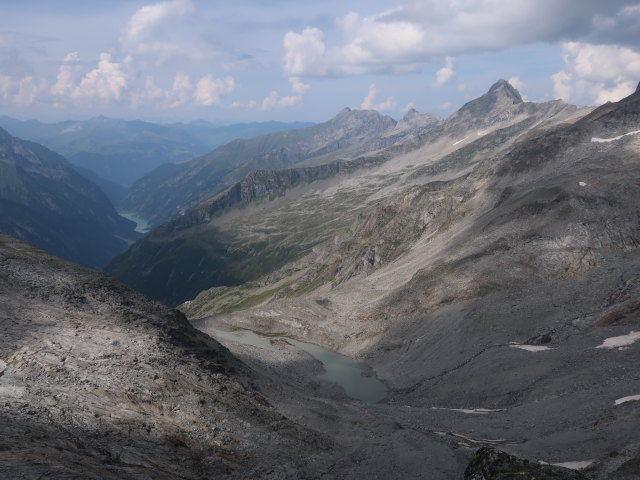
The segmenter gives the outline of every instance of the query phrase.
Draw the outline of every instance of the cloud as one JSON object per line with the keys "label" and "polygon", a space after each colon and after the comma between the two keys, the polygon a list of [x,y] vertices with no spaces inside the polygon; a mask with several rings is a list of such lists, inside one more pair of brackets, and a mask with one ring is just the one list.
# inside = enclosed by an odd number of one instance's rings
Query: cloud
{"label": "cloud", "polygon": [[18,84],[18,92],[13,101],[18,107],[23,107],[31,105],[34,101],[40,90],[46,89],[46,84],[44,81],[36,82],[32,76],[27,76],[20,80]]}
{"label": "cloud", "polygon": [[6,105],[10,103],[12,94],[13,94],[13,90],[16,85],[12,77],[5,75],[0,75],[0,93],[2,96],[2,104]]}
{"label": "cloud", "polygon": [[446,84],[450,79],[454,77],[456,73],[453,68],[454,58],[447,56],[445,59],[445,65],[437,72],[435,81],[433,84],[434,87],[440,87]]}
{"label": "cloud", "polygon": [[[629,42],[640,43],[637,33],[640,22],[640,10],[636,7],[629,7],[626,0],[611,0],[605,3],[597,0],[515,0],[504,2],[500,0],[477,0],[473,1],[449,0],[397,0],[397,7],[375,15],[364,16],[352,12],[336,21],[343,38],[338,43],[326,38],[323,31],[314,27],[306,27],[301,33],[289,32],[284,36],[284,74],[291,76],[327,76],[354,75],[379,72],[406,72],[419,70],[436,58],[505,49],[518,45],[540,42],[552,42],[568,40],[583,40],[596,34],[602,43],[613,42],[620,36],[617,32],[623,25],[630,32],[626,37]],[[450,71],[445,66],[441,78],[446,78]]]}
{"label": "cloud", "polygon": [[615,45],[595,45],[577,42],[568,42],[563,45],[565,67],[561,71],[551,76],[556,97],[572,102],[582,104],[600,104],[610,101],[616,101],[630,94],[635,90],[640,74],[640,53],[629,48]]}
{"label": "cloud", "polygon": [[267,97],[263,101],[260,110],[265,111],[278,107],[286,107],[295,105],[301,102],[303,95],[310,87],[310,85],[303,83],[301,79],[297,77],[291,77],[288,79],[291,86],[291,95],[287,96],[281,97],[277,91],[271,91]]}
{"label": "cloud", "polygon": [[79,68],[77,64],[79,61],[79,57],[77,52],[71,52],[67,54],[59,68],[56,83],[51,88],[51,92],[55,95],[66,95],[71,93],[75,88],[75,78]]}
{"label": "cloud", "polygon": [[381,111],[396,107],[396,103],[392,97],[388,97],[386,101],[375,105],[375,96],[379,93],[375,85],[376,84],[371,84],[367,95],[361,104],[358,108],[360,109],[367,110],[371,109]]}
{"label": "cloud", "polygon": [[143,6],[135,12],[129,21],[121,37],[121,42],[126,51],[140,55],[151,55],[156,57],[157,63],[161,64],[168,59],[188,52],[174,41],[170,41],[167,37],[170,37],[170,31],[165,28],[166,24],[177,17],[183,16],[194,12],[195,8],[191,0],[172,0]]}
{"label": "cloud", "polygon": [[149,103],[153,103],[166,98],[166,94],[163,89],[155,85],[153,77],[147,76],[145,81],[145,85],[142,91],[132,92],[131,95],[131,104],[135,109]]}
{"label": "cloud", "polygon": [[220,105],[220,96],[226,93],[230,93],[234,91],[236,85],[233,77],[229,76],[216,79],[210,73],[200,79],[197,84],[194,96],[196,103],[207,106],[216,105]]}
{"label": "cloud", "polygon": [[192,85],[188,76],[179,72],[174,78],[172,88],[165,93],[166,101],[166,105],[170,108],[175,108],[188,102],[191,95]]}
{"label": "cloud", "polygon": [[523,94],[523,90],[526,88],[526,84],[522,81],[521,81],[519,77],[515,76],[510,78],[509,77],[508,82],[517,90],[518,90],[522,97],[524,101],[528,101],[528,98]]}
{"label": "cloud", "polygon": [[111,55],[107,53],[102,53],[97,67],[90,71],[84,76],[77,87],[71,92],[70,96],[75,99],[86,99],[90,101],[95,99],[105,103],[123,100],[127,87],[127,76],[121,68],[121,64],[117,63],[111,62]]}
{"label": "cloud", "polygon": [[326,47],[324,43],[324,34],[317,28],[311,28],[307,27],[301,34],[289,32],[284,37],[283,45],[285,50],[284,65],[284,69],[285,75],[291,76],[306,75],[323,75],[327,72],[323,64]]}

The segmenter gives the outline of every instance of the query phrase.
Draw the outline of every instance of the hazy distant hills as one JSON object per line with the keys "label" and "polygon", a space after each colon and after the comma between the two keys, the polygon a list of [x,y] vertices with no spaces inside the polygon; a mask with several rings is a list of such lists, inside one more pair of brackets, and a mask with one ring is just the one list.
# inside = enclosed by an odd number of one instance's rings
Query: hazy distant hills
{"label": "hazy distant hills", "polygon": [[0,232],[10,235],[38,246],[60,257],[94,268],[100,268],[113,256],[127,247],[128,243],[139,236],[134,231],[135,224],[119,216],[110,201],[96,185],[79,174],[63,157],[41,145],[10,136],[5,130],[0,129]]}
{"label": "hazy distant hills", "polygon": [[104,180],[125,186],[131,185],[134,181],[162,164],[187,160],[205,153],[217,146],[238,138],[246,138],[265,133],[311,125],[303,122],[290,123],[272,122],[239,124],[219,127],[204,121],[183,124],[162,125],[148,122],[111,119],[102,116],[83,121],[68,121],[48,124],[37,121],[21,121],[6,117],[0,117],[0,126],[16,136],[40,143],[66,157],[72,164],[92,171]]}
{"label": "hazy distant hills", "polygon": [[299,164],[318,165],[340,159],[348,159],[392,144],[438,124],[440,119],[432,115],[422,116],[415,111],[410,114],[407,121],[398,122],[375,111],[353,110],[346,108],[329,121],[308,127],[273,133],[245,140],[235,140],[191,161],[161,166],[135,183],[122,203],[122,208],[131,211],[157,225],[188,210],[240,180],[250,171],[258,169],[279,169]]}

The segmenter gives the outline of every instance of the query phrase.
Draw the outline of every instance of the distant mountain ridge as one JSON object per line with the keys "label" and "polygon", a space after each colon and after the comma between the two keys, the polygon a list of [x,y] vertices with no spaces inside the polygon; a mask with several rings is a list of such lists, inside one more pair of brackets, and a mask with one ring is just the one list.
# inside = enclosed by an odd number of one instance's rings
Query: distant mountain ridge
{"label": "distant mountain ridge", "polygon": [[[333,120],[310,128],[321,129],[326,134],[353,122],[361,129],[363,118],[379,119],[365,147],[384,145],[386,137],[390,146],[347,160],[340,159],[348,151],[359,152],[361,137],[347,148],[334,150],[335,156],[325,155],[293,164],[289,168],[272,171],[256,170],[218,195],[213,195],[188,212],[164,224],[111,261],[106,268],[109,273],[130,286],[169,303],[176,303],[194,297],[207,283],[213,287],[234,285],[254,280],[310,252],[316,245],[340,235],[358,222],[358,216],[372,201],[367,197],[387,185],[401,186],[405,181],[418,182],[417,178],[449,171],[450,176],[464,168],[471,168],[481,153],[501,151],[514,139],[540,124],[569,115],[577,109],[560,101],[541,103],[525,103],[509,84],[500,80],[482,97],[468,103],[445,121],[410,111],[401,122],[387,121],[374,112],[343,110]],[[258,209],[272,210],[269,200],[284,195],[294,187],[324,179],[335,179],[335,183],[348,182],[345,177],[364,168],[368,170],[382,169],[375,182],[381,184],[366,188],[353,185],[350,201],[337,200],[332,204],[325,204],[321,197],[298,208],[292,207],[298,202],[284,203],[281,212],[270,214],[268,224],[247,212],[246,227],[226,218],[245,217],[235,207],[261,205]],[[431,144],[440,145],[445,154],[434,152],[433,158],[415,159],[404,181],[404,167],[396,170],[386,164]],[[183,167],[192,169],[193,183],[182,182],[179,186],[189,185],[194,196],[198,193],[193,182],[202,181],[202,189],[211,187],[206,172],[197,175],[194,161]],[[167,176],[175,175],[180,183],[180,165],[165,166]],[[170,199],[174,185],[167,181],[159,192]],[[213,152],[221,158],[229,158],[228,145]],[[267,136],[241,143],[245,147],[255,141],[265,142],[274,138]],[[207,157],[197,160],[210,167]],[[319,158],[326,162],[333,157],[333,162],[320,164]]]}
{"label": "distant mountain ridge", "polygon": [[237,138],[247,138],[270,132],[307,126],[311,123],[299,122],[286,123],[278,122],[244,123],[219,127],[205,121],[188,123],[160,124],[142,121],[113,119],[101,116],[81,121],[67,121],[55,123],[45,123],[37,121],[21,121],[5,116],[0,118],[0,126],[16,136],[40,143],[65,156],[72,164],[92,171],[105,180],[128,186],[145,174],[165,163],[187,160],[203,154],[218,146]]}
{"label": "distant mountain ridge", "polygon": [[389,146],[404,139],[425,131],[440,123],[440,119],[432,115],[422,116],[416,112],[400,122],[372,110],[354,110],[345,108],[329,121],[304,128],[268,134],[246,140],[236,140],[220,147],[203,156],[187,162],[162,166],[138,181],[131,189],[121,204],[122,209],[132,211],[156,225],[184,213],[210,197],[221,192],[241,179],[252,170],[281,169],[297,165],[306,166],[320,165],[339,159],[352,159],[359,155]]}
{"label": "distant mountain ridge", "polygon": [[140,236],[134,232],[135,224],[119,216],[114,207],[102,191],[94,184],[76,172],[64,157],[38,144],[13,137],[0,127],[0,232],[7,234],[40,247],[63,258],[94,268],[100,268],[112,257],[127,247],[127,243]]}

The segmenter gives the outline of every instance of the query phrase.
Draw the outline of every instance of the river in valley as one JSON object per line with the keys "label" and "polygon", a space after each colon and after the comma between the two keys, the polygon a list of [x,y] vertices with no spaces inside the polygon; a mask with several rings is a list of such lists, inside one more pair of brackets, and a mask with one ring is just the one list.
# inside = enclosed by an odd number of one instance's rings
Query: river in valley
{"label": "river in valley", "polygon": [[136,223],[135,231],[141,233],[147,233],[150,231],[150,227],[149,223],[145,220],[129,212],[118,212],[119,215],[123,217]]}

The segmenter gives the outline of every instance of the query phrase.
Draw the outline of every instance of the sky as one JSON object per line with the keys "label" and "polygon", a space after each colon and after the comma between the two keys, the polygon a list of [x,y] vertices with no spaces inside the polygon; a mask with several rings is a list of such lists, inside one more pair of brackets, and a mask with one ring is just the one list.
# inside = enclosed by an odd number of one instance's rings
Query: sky
{"label": "sky", "polygon": [[398,120],[411,108],[446,117],[469,100],[485,93],[496,80],[506,78],[531,102],[561,98],[576,105],[596,105],[619,99],[633,92],[640,81],[640,1],[594,0],[239,0],[100,1],[90,0],[0,0],[0,115],[45,121],[76,120],[97,116],[167,122],[205,119],[220,124],[271,120],[324,122],[345,107],[375,109]]}

